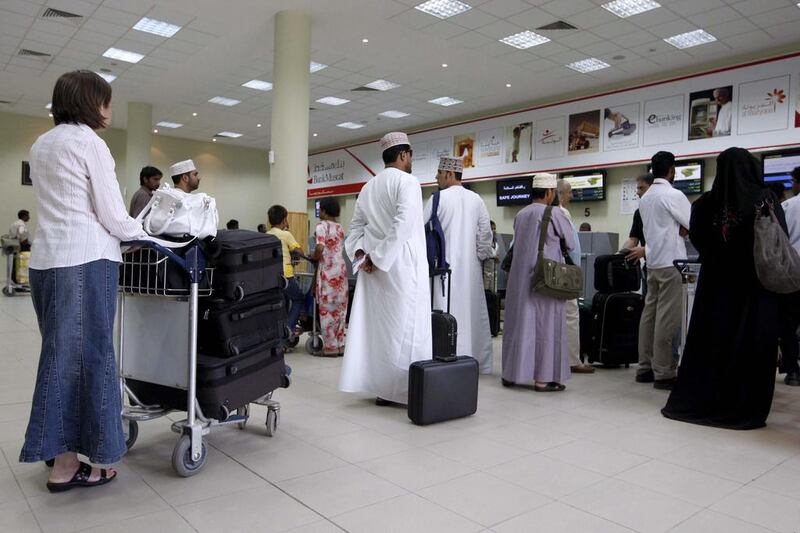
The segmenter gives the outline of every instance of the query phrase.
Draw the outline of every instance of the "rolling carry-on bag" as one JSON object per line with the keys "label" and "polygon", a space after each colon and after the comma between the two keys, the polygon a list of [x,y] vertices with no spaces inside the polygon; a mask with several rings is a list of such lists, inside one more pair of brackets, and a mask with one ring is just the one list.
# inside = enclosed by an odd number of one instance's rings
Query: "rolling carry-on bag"
{"label": "rolling carry-on bag", "polygon": [[[287,387],[289,383],[282,350],[276,342],[271,345],[263,345],[234,357],[222,357],[198,354],[196,387],[196,397],[204,416],[222,420],[237,409],[262,397],[278,388]],[[143,403],[185,411],[187,394],[183,389],[129,379],[125,382]]]}
{"label": "rolling carry-on bag", "polygon": [[638,351],[639,325],[644,305],[642,296],[636,293],[624,293],[610,294],[598,293],[593,297],[592,310],[592,346],[589,352],[589,363],[598,362],[607,366],[629,365],[638,362],[639,356]]}
{"label": "rolling carry-on bag", "polygon": [[492,337],[497,337],[500,330],[500,320],[501,308],[500,299],[497,289],[497,264],[494,258],[484,260],[483,267],[485,296],[486,300],[490,326],[490,333]]}
{"label": "rolling carry-on bag", "polygon": [[595,259],[594,270],[594,282],[595,290],[600,293],[608,293],[631,292],[638,291],[641,285],[642,274],[639,262],[628,262],[623,254],[615,254],[611,255],[603,255],[599,256]]}
{"label": "rolling carry-on bag", "polygon": [[245,296],[285,287],[282,247],[280,240],[275,236],[247,230],[220,230],[212,244],[213,250],[210,262],[215,269],[212,287],[215,295],[230,300],[242,300]]}
{"label": "rolling carry-on bag", "polygon": [[238,303],[219,299],[202,299],[199,316],[198,340],[199,350],[203,353],[213,353],[222,356],[234,356],[262,345],[284,340],[288,338],[287,321],[287,308],[284,291],[277,289],[247,296]]}
{"label": "rolling carry-on bag", "polygon": [[477,408],[479,366],[476,359],[466,356],[456,356],[457,326],[455,318],[449,314],[450,302],[450,275],[447,271],[448,284],[447,311],[434,310],[432,314],[433,338],[433,359],[413,362],[409,367],[408,401],[408,415],[414,424],[425,425],[475,414]]}

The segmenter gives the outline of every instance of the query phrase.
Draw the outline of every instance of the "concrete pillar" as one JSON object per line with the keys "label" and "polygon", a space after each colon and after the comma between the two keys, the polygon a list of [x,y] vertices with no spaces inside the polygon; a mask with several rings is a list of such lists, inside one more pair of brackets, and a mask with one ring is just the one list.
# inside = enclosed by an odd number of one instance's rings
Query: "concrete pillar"
{"label": "concrete pillar", "polygon": [[275,15],[271,134],[271,149],[274,154],[274,161],[270,169],[270,188],[275,202],[283,205],[291,212],[306,212],[310,88],[309,79],[311,21],[308,12],[297,10],[285,10]]}
{"label": "concrete pillar", "polygon": [[[152,118],[152,104],[140,102],[129,102],[127,110],[126,146],[124,177],[118,178],[126,190],[124,195],[128,201],[139,187],[139,175],[141,168],[151,164]],[[161,169],[163,173],[168,174],[167,169]]]}

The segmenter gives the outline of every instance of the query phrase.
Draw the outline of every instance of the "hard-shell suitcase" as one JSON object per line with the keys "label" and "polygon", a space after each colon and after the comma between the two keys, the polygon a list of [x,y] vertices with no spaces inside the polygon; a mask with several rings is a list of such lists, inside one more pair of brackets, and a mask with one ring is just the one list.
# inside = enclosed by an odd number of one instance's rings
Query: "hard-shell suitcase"
{"label": "hard-shell suitcase", "polygon": [[[288,380],[282,349],[279,345],[275,344],[260,347],[233,357],[217,357],[198,353],[196,387],[196,396],[203,414],[207,417],[223,420],[236,409],[256,400],[280,387],[288,387]],[[125,382],[143,403],[186,411],[186,390],[130,379]]]}
{"label": "hard-shell suitcase", "polygon": [[214,295],[231,300],[241,300],[245,296],[285,287],[281,241],[275,236],[247,230],[220,230],[213,242],[214,252],[210,260],[215,268],[213,284]]}
{"label": "hard-shell suitcase", "polygon": [[597,362],[609,366],[628,365],[638,362],[638,349],[639,325],[644,305],[642,296],[635,293],[622,293],[610,294],[598,293],[593,297],[592,312],[592,348],[589,353],[589,362]]}
{"label": "hard-shell suitcase", "polygon": [[599,256],[595,259],[594,270],[594,282],[595,290],[600,293],[609,293],[630,292],[639,290],[642,278],[641,267],[638,261],[634,262],[629,262],[625,260],[625,256],[621,254],[614,254],[612,255],[603,255]]}
{"label": "hard-shell suitcase", "polygon": [[499,333],[500,329],[501,301],[497,289],[497,263],[493,257],[483,261],[484,287],[490,326],[490,333],[492,337],[497,337]]}
{"label": "hard-shell suitcase", "polygon": [[[447,359],[456,357],[457,353],[457,322],[454,316],[449,313],[450,309],[450,271],[448,270],[446,274],[447,278],[447,310],[432,310],[432,353],[434,358],[443,358]],[[433,305],[433,293],[436,278],[432,278],[431,283],[431,300]]]}
{"label": "hard-shell suitcase", "polygon": [[203,353],[214,353],[220,356],[231,356],[240,354],[262,345],[288,338],[287,321],[287,307],[284,291],[277,289],[247,296],[238,303],[220,299],[201,299],[200,306],[198,336],[199,350]]}
{"label": "hard-shell suitcase", "polygon": [[461,356],[447,361],[437,359],[412,362],[409,371],[408,402],[408,416],[414,424],[425,425],[472,415],[477,411],[479,367],[477,360],[471,357]]}

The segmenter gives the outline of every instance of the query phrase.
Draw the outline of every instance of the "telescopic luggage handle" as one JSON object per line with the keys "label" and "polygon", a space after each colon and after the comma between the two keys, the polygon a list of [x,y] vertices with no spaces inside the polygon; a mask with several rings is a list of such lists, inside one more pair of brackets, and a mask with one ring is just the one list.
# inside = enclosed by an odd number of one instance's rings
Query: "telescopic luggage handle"
{"label": "telescopic luggage handle", "polygon": [[450,311],[451,287],[451,269],[446,269],[442,270],[437,270],[432,273],[431,282],[431,304],[433,308],[434,302],[434,292],[435,278],[438,277],[447,278],[447,309],[446,311],[449,315]]}

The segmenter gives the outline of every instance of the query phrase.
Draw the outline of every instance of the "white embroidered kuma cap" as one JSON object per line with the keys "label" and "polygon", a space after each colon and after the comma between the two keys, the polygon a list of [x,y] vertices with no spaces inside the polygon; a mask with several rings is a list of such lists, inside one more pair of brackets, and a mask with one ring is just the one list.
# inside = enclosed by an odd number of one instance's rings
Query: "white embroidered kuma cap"
{"label": "white embroidered kuma cap", "polygon": [[401,132],[390,132],[383,136],[380,142],[382,152],[385,151],[395,146],[400,145],[410,145],[408,137],[405,133]]}
{"label": "white embroidered kuma cap", "polygon": [[457,173],[463,173],[463,158],[454,157],[450,156],[441,156],[439,163],[438,170],[449,172],[447,171],[451,171]]}
{"label": "white embroidered kuma cap", "polygon": [[538,173],[534,175],[532,183],[532,187],[538,189],[555,189],[557,186],[557,176],[553,174],[545,173]]}
{"label": "white embroidered kuma cap", "polygon": [[177,176],[185,174],[196,170],[194,162],[190,159],[182,161],[176,163],[171,166],[169,171],[171,176]]}

